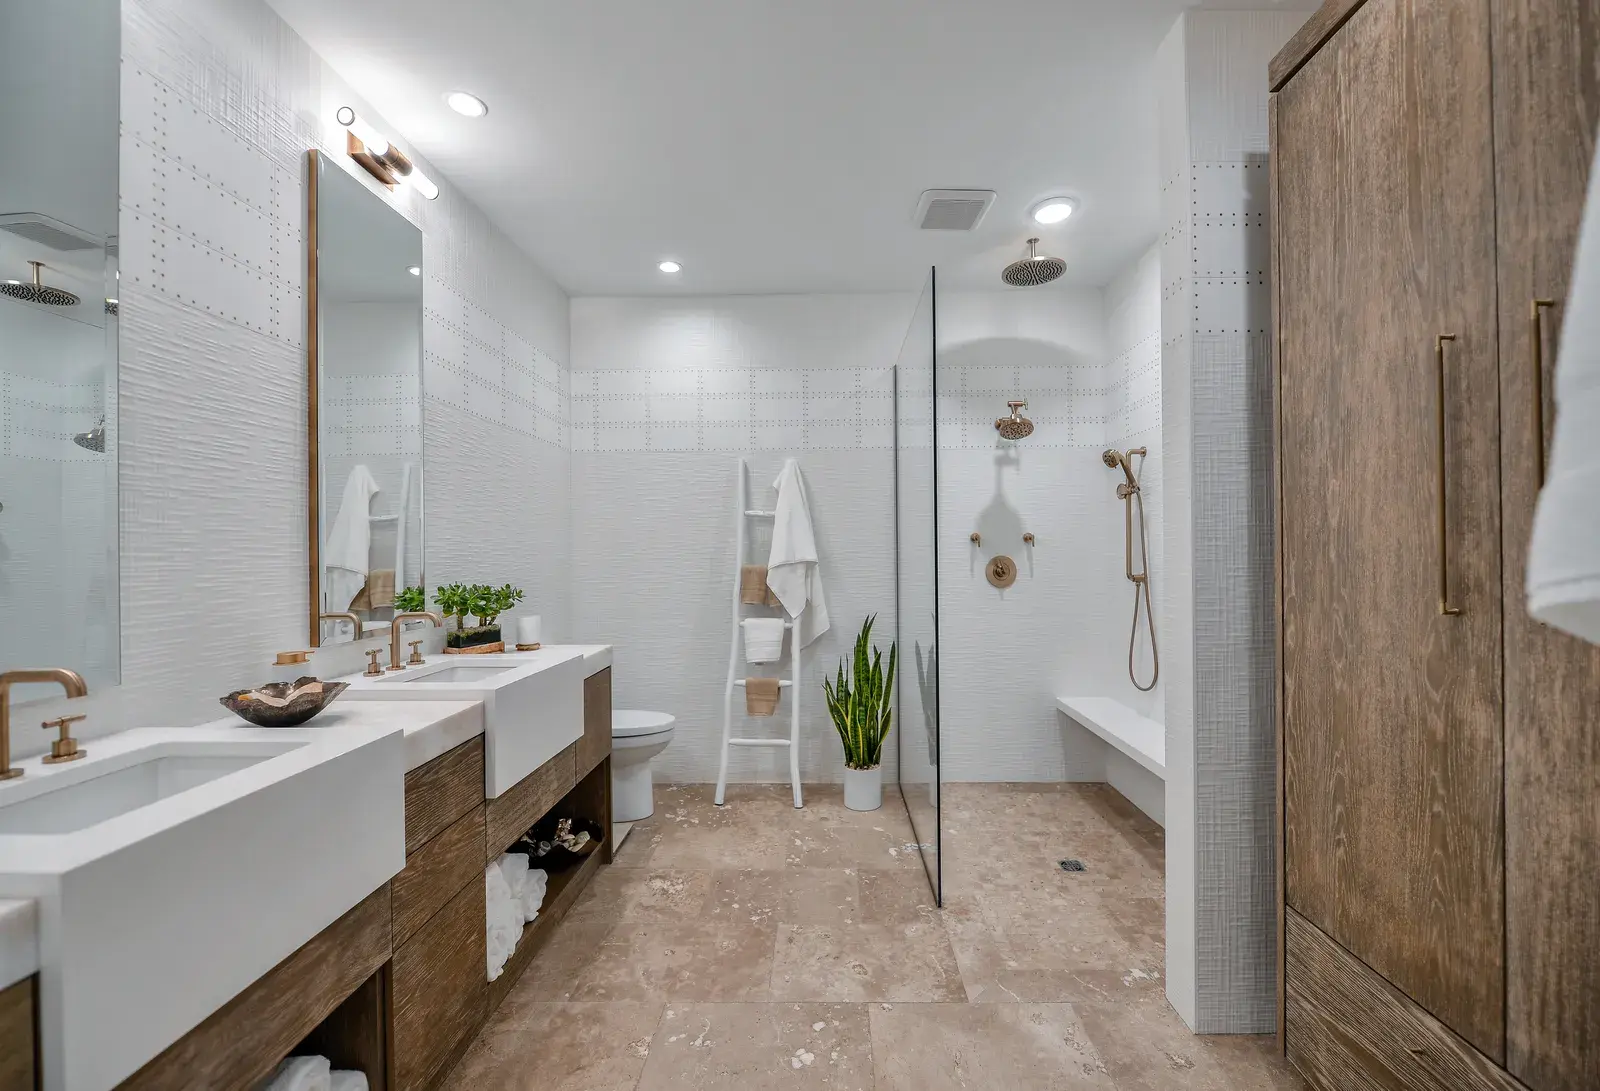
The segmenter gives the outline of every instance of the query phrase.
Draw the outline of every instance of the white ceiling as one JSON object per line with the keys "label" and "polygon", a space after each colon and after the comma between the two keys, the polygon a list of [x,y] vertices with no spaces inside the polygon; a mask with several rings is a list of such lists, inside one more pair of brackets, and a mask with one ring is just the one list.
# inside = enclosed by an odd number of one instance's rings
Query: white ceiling
{"label": "white ceiling", "polygon": [[[1067,282],[1101,286],[1154,241],[1159,232],[1153,52],[1186,3],[1180,0],[271,0],[274,7],[411,143],[573,295],[894,290],[916,288],[935,264],[945,285],[1000,288],[999,272],[1033,232],[1068,262]],[[911,220],[922,189],[993,188],[999,198],[975,233],[920,232]],[[1079,212],[1063,225],[1036,229],[1026,213],[1036,199],[1059,193],[1079,198]],[[489,116],[475,122],[452,113],[441,97],[449,89],[469,90],[489,103]],[[684,272],[668,278],[654,264],[667,256],[683,262]]]}

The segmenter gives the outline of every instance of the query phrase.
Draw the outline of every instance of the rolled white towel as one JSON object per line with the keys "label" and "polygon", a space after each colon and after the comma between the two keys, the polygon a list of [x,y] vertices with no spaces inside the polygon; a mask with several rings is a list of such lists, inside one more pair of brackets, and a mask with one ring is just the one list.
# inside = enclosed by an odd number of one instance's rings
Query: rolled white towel
{"label": "rolled white towel", "polygon": [[353,1070],[336,1070],[331,1073],[330,1084],[330,1091],[369,1091],[369,1080],[364,1072]]}
{"label": "rolled white towel", "polygon": [[506,962],[514,951],[520,928],[521,908],[513,903],[508,885],[497,863],[492,862],[485,868],[487,979],[492,982],[500,976]]}
{"label": "rolled white towel", "polygon": [[[501,856],[497,862],[510,890],[512,901],[517,908],[520,916],[529,870],[529,859],[526,853],[506,853]],[[519,918],[519,926],[524,922]]]}
{"label": "rolled white towel", "polygon": [[298,1056],[287,1058],[281,1062],[274,1071],[259,1087],[258,1091],[331,1091],[331,1064],[328,1058],[320,1056]]}
{"label": "rolled white towel", "polygon": [[745,656],[748,663],[767,663],[781,659],[786,621],[782,618],[748,618],[741,622],[744,640]]}
{"label": "rolled white towel", "polygon": [[521,897],[521,908],[525,921],[532,922],[537,916],[547,892],[548,873],[541,869],[532,869],[527,874]]}

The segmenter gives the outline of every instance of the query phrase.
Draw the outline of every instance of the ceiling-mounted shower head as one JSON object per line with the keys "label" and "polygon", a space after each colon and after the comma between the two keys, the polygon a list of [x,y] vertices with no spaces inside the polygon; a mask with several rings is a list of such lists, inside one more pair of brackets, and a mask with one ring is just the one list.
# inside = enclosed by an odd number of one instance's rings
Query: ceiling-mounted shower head
{"label": "ceiling-mounted shower head", "polygon": [[996,420],[995,426],[1002,438],[1009,440],[1019,440],[1032,434],[1034,426],[1032,421],[1020,415],[1020,409],[1028,405],[1024,400],[1007,402],[1011,412],[1009,417],[1003,417]]}
{"label": "ceiling-mounted shower head", "polygon": [[28,261],[33,270],[32,283],[11,280],[0,282],[0,294],[23,301],[52,306],[76,306],[79,302],[79,297],[71,292],[44,285],[42,281],[43,263],[38,261]]}
{"label": "ceiling-mounted shower head", "polygon": [[1060,277],[1066,270],[1065,262],[1059,258],[1037,254],[1038,237],[1027,240],[1027,256],[1005,267],[1001,278],[1008,284],[1019,287],[1036,286],[1051,282]]}

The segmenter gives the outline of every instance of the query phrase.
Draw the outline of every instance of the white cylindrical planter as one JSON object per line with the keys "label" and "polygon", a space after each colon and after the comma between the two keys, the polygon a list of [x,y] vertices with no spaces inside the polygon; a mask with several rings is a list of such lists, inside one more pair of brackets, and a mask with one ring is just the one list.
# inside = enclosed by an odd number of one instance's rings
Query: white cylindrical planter
{"label": "white cylindrical planter", "polygon": [[882,767],[878,766],[868,769],[855,769],[847,767],[844,773],[844,801],[847,808],[856,811],[872,811],[880,808],[882,799]]}

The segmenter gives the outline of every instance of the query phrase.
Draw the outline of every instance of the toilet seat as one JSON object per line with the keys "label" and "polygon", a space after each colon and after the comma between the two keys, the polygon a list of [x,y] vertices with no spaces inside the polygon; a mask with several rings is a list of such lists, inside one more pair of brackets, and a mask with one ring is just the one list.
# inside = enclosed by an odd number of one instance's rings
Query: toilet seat
{"label": "toilet seat", "polygon": [[614,709],[612,713],[612,738],[630,738],[658,734],[671,731],[675,723],[675,716],[661,712],[638,710]]}

